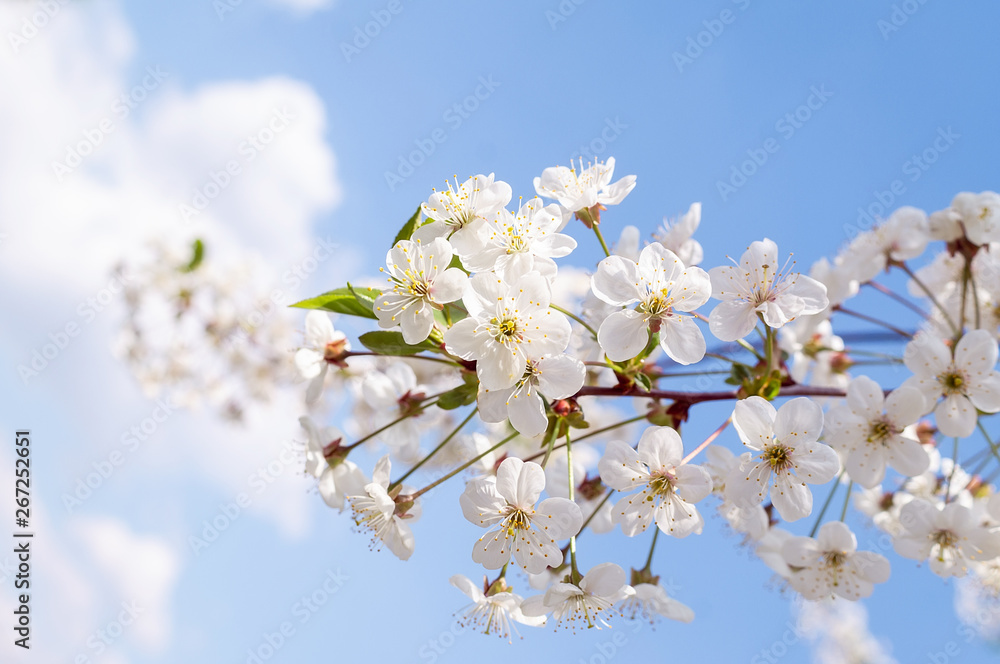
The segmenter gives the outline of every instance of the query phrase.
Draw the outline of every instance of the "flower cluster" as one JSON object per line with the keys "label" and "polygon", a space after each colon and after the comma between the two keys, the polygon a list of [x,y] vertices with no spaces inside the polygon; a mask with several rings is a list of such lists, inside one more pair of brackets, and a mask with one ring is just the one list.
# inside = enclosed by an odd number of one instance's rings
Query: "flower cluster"
{"label": "flower cluster", "polygon": [[258,262],[249,260],[225,263],[206,255],[204,244],[199,240],[193,243],[193,252],[164,242],[154,243],[115,270],[128,278],[123,279],[126,318],[115,345],[115,353],[124,359],[148,396],[165,395],[180,406],[192,407],[209,402],[228,420],[241,420],[248,407],[271,399],[277,387],[294,383],[295,371],[286,350],[294,345],[294,329],[289,313],[272,300],[268,284],[255,282],[254,275],[266,272]]}
{"label": "flower cluster", "polygon": [[[401,559],[409,558],[421,538],[414,527],[424,494],[454,477],[465,484],[454,510],[465,517],[471,561],[487,571],[482,587],[459,574],[450,581],[472,601],[464,619],[508,639],[518,624],[600,628],[616,618],[662,617],[687,623],[695,613],[672,597],[655,549],[704,532],[707,501],[793,592],[810,602],[858,600],[890,579],[890,554],[923,562],[939,576],[972,576],[1000,587],[1000,498],[989,480],[1000,467],[996,435],[989,433],[989,415],[1000,411],[1000,373],[996,369],[1000,328],[1000,196],[961,193],[946,210],[931,214],[905,207],[803,275],[768,237],[751,243],[736,261],[703,270],[705,252],[693,236],[702,219],[699,203],[642,242],[637,228],[625,227],[611,250],[603,235],[609,206],[621,204],[636,185],[635,175],[613,181],[614,159],[603,163],[548,168],[534,182],[536,196],[511,207],[513,188],[492,175],[477,175],[432,194],[402,229],[387,255],[382,284],[336,289],[299,305],[311,308],[296,363],[309,384],[308,401],[320,398],[332,366],[354,398],[342,433],[302,419],[310,439],[307,462],[329,506],[351,510],[356,526]],[[585,572],[577,563],[592,536],[620,532],[621,536],[650,538],[645,564],[598,560]],[[688,421],[703,403],[729,402],[724,421],[707,437],[692,444]],[[889,538],[861,546],[846,521],[851,502]],[[588,234],[606,256],[588,271],[562,264]],[[327,312],[369,319],[380,328],[350,340]],[[708,363],[694,389],[674,389],[670,382]],[[877,327],[872,334],[837,334],[847,319]],[[874,316],[846,303],[875,299]],[[819,510],[813,491],[828,485]],[[518,571],[528,583],[515,593]],[[370,481],[363,471],[378,456]],[[902,284],[903,294],[879,280]]]}

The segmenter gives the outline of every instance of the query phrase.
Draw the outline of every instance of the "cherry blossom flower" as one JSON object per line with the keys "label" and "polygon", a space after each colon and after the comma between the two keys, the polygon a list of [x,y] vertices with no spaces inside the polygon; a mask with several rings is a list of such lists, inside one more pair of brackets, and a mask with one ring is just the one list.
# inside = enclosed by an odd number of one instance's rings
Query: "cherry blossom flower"
{"label": "cherry blossom flower", "polygon": [[850,365],[850,360],[844,350],[845,346],[841,337],[833,334],[831,322],[820,315],[801,317],[780,329],[779,342],[781,349],[789,354],[789,376],[798,383],[827,387],[846,388],[850,378],[845,371]]}
{"label": "cherry blossom flower", "polygon": [[690,607],[669,596],[666,590],[658,583],[637,583],[633,582],[632,588],[635,593],[626,597],[621,605],[621,613],[632,620],[641,615],[652,624],[658,616],[685,623],[691,623],[694,619],[694,612]]}
{"label": "cherry blossom flower", "polygon": [[913,434],[907,435],[905,429],[915,423],[926,410],[923,394],[911,387],[898,387],[885,399],[881,386],[866,376],[859,376],[850,382],[847,392],[847,403],[836,406],[829,411],[826,417],[826,439],[830,445],[846,454],[845,467],[851,479],[868,490],[882,482],[888,465],[904,475],[911,477],[923,473],[929,466],[930,460],[926,451]]}
{"label": "cherry blossom flower", "polygon": [[[860,283],[849,267],[845,265],[843,255],[838,255],[832,263],[825,257],[818,260],[811,266],[809,276],[819,282],[827,289],[828,307],[841,304],[848,299],[858,294]],[[828,309],[820,313],[825,313]]]}
{"label": "cherry blossom flower", "polygon": [[480,272],[494,271],[504,280],[510,282],[531,271],[535,271],[550,279],[557,274],[557,265],[552,259],[568,255],[577,245],[576,241],[570,236],[556,232],[562,219],[557,205],[544,206],[542,200],[536,197],[522,204],[515,215],[504,209],[486,222],[481,238],[481,245],[474,251],[463,257],[463,264],[469,271]]}
{"label": "cherry blossom flower", "polygon": [[640,491],[621,498],[614,507],[614,522],[620,524],[625,535],[632,536],[644,531],[653,521],[666,534],[681,538],[693,533],[700,533],[705,522],[693,504],[708,496],[712,489],[712,483],[709,473],[701,467],[689,464],[681,465],[683,448],[680,436],[671,427],[649,427],[642,433],[636,449],[621,441],[610,441],[599,464],[602,480],[612,488],[622,492]]}
{"label": "cherry blossom flower", "polygon": [[514,622],[532,626],[539,626],[545,623],[545,617],[525,616],[521,610],[523,598],[511,591],[502,579],[484,590],[462,574],[456,574],[449,579],[450,583],[469,597],[472,603],[463,610],[458,619],[463,627],[471,625],[488,635],[492,633],[502,638],[510,639],[511,632],[517,632]]}
{"label": "cherry blossom flower", "polygon": [[374,306],[374,312],[378,318],[380,327],[384,329],[400,326],[405,343],[416,344],[427,339],[434,324],[433,310],[463,297],[469,278],[461,269],[447,267],[453,258],[452,246],[442,238],[436,238],[425,244],[402,239],[388,252],[386,260],[391,288],[377,297]]}
{"label": "cherry blossom flower", "polygon": [[549,308],[550,292],[547,281],[538,273],[528,273],[509,285],[493,273],[478,273],[471,280],[471,287],[463,300],[470,315],[445,331],[444,338],[448,351],[464,359],[477,361],[477,373],[482,387],[492,390],[512,387],[525,376],[528,356],[540,357],[562,353],[569,344],[571,330],[568,320],[564,315]]}
{"label": "cherry blossom flower", "polygon": [[534,178],[534,187],[538,195],[556,200],[566,209],[577,214],[589,228],[595,222],[599,223],[600,211],[610,205],[619,204],[635,186],[637,176],[631,175],[624,177],[612,184],[611,181],[616,161],[611,157],[605,162],[594,161],[585,168],[581,157],[579,174],[575,166],[571,168],[559,166],[546,168],[540,177]]}
{"label": "cherry blossom flower", "polygon": [[854,493],[853,503],[858,510],[869,517],[877,528],[891,535],[900,534],[904,529],[899,520],[901,508],[910,501],[915,499],[913,495],[904,490],[889,492],[883,491],[880,485],[873,488],[861,490]]}
{"label": "cherry blossom flower", "polygon": [[785,580],[791,576],[792,572],[784,558],[783,551],[785,543],[794,537],[790,532],[778,527],[770,527],[766,532],[755,544],[755,553],[762,562],[776,574]]}
{"label": "cherry blossom flower", "polygon": [[[408,521],[415,521],[420,515],[419,503],[407,503],[397,504],[393,495],[388,492],[391,464],[387,454],[378,461],[372,474],[372,482],[364,486],[363,493],[348,496],[356,526],[361,530],[372,533],[373,545],[380,541],[386,545],[392,553],[402,560],[407,560],[414,552],[415,542]],[[392,492],[398,495],[399,487]]]}
{"label": "cherry blossom flower", "polygon": [[674,253],[684,265],[688,267],[698,265],[704,257],[702,245],[692,237],[700,224],[701,212],[701,202],[691,203],[688,212],[672,223],[664,220],[663,225],[654,234],[655,240]]}
{"label": "cherry blossom flower", "polygon": [[973,244],[978,246],[1000,241],[1000,194],[990,191],[985,191],[978,194],[970,192],[961,192],[955,196],[950,207],[932,214],[929,223],[930,233],[933,238],[951,242],[964,236]]}
{"label": "cherry blossom flower", "polygon": [[954,502],[939,507],[927,501],[918,499],[908,503],[901,509],[900,522],[906,530],[894,540],[894,548],[899,555],[919,561],[929,560],[931,571],[942,577],[965,576],[972,562],[990,560],[1000,555],[1000,533],[989,531],[976,523],[971,509]]}
{"label": "cherry blossom flower", "polygon": [[863,284],[870,281],[886,268],[890,261],[900,262],[918,257],[924,252],[930,239],[927,216],[923,211],[913,207],[905,206],[894,211],[888,219],[870,231],[861,234],[853,240],[843,252],[845,268],[851,271],[853,277]]}
{"label": "cherry blossom flower", "polygon": [[783,549],[784,558],[793,571],[789,579],[790,586],[808,600],[817,600],[834,595],[854,600],[870,596],[873,590],[873,584],[887,582],[890,572],[889,562],[882,556],[872,552],[857,552],[857,538],[843,522],[826,522],[820,528],[817,538],[807,537],[794,537],[785,542]]}
{"label": "cherry blossom flower", "polygon": [[828,307],[826,287],[815,279],[798,273],[783,273],[778,267],[777,245],[768,238],[751,244],[737,265],[712,268],[709,272],[712,286],[712,297],[723,301],[714,308],[709,317],[710,328],[714,335],[725,342],[743,338],[753,330],[760,314],[766,324],[773,328],[779,328],[799,316],[819,313]]}
{"label": "cherry blossom flower", "polygon": [[549,566],[562,565],[563,555],[555,541],[577,534],[582,524],[582,516],[578,505],[564,498],[547,498],[534,507],[545,485],[545,473],[538,464],[509,456],[500,464],[495,478],[479,479],[469,482],[460,500],[463,513],[470,522],[485,528],[498,527],[480,538],[473,547],[472,559],[488,569],[500,569],[513,557],[526,573],[537,574]]}
{"label": "cherry blossom flower", "polygon": [[394,362],[380,371],[371,371],[361,380],[360,395],[371,417],[367,417],[371,430],[378,429],[407,414],[411,414],[379,435],[379,439],[387,445],[399,460],[413,462],[418,459],[421,433],[432,424],[426,412],[414,410],[424,398],[427,388],[418,384],[413,369],[403,362]]}
{"label": "cherry blossom flower", "polygon": [[524,436],[535,436],[545,431],[548,421],[543,396],[548,400],[568,398],[579,391],[586,377],[586,366],[573,356],[561,354],[535,359],[527,358],[524,376],[513,387],[497,390],[490,390],[481,386],[478,397],[480,415],[484,422],[501,422],[509,419],[513,427]]}
{"label": "cherry blossom flower", "polygon": [[295,363],[302,377],[310,381],[306,397],[308,402],[315,402],[321,395],[327,371],[330,364],[343,364],[342,353],[350,350],[351,346],[344,333],[335,329],[328,314],[318,311],[311,311],[306,315],[305,328],[305,340],[306,346],[298,350],[295,355]]}
{"label": "cherry blossom flower", "polygon": [[480,244],[479,236],[486,220],[496,216],[509,202],[513,193],[510,186],[503,181],[494,181],[494,173],[487,176],[480,174],[468,179],[460,185],[456,181],[454,189],[449,182],[447,191],[435,191],[420,208],[433,221],[416,229],[411,238],[416,241],[427,242],[437,237],[449,239],[459,256],[463,256],[475,250]]}
{"label": "cherry blossom flower", "polygon": [[838,473],[840,466],[836,453],[828,446],[817,442],[823,426],[823,414],[819,406],[805,397],[789,400],[778,411],[766,400],[757,396],[752,396],[737,403],[733,415],[733,423],[744,445],[753,451],[743,454],[740,466],[733,471],[726,483],[727,498],[741,505],[761,504],[769,487],[771,501],[783,519],[793,522],[811,513],[813,496],[806,484],[825,484]]}
{"label": "cherry blossom flower", "polygon": [[706,343],[701,331],[690,316],[681,316],[682,312],[690,312],[707,302],[711,294],[711,283],[707,273],[699,267],[686,267],[675,254],[658,243],[653,243],[643,249],[637,262],[618,256],[610,256],[601,261],[592,279],[593,292],[603,301],[616,306],[630,306],[637,303],[636,308],[615,311],[604,320],[598,332],[598,341],[611,361],[629,360],[639,354],[648,343],[649,331],[659,332],[659,345],[672,359],[682,364],[691,364],[700,361],[705,353]]}
{"label": "cherry blossom flower", "polygon": [[337,427],[325,427],[321,429],[308,417],[304,416],[299,421],[307,433],[306,460],[306,472],[319,480],[318,489],[323,499],[329,507],[344,510],[346,496],[360,494],[369,481],[356,463],[344,458],[334,459],[332,463],[328,462],[328,456],[332,455],[345,436]]}
{"label": "cherry blossom flower", "polygon": [[1000,412],[1000,373],[995,370],[998,358],[997,340],[986,330],[973,330],[963,336],[954,349],[954,356],[941,339],[926,333],[919,334],[905,347],[904,364],[914,375],[906,380],[902,386],[916,389],[923,394],[928,409],[933,408],[937,425],[943,436],[967,437],[975,430],[978,410],[988,413]]}
{"label": "cherry blossom flower", "polygon": [[757,540],[765,536],[769,528],[769,518],[762,504],[738,504],[726,498],[726,480],[741,463],[740,458],[727,448],[712,444],[705,450],[707,461],[704,467],[711,475],[713,491],[722,500],[717,509],[735,531],[746,534],[750,539]]}
{"label": "cherry blossom flower", "polygon": [[526,598],[522,605],[522,612],[528,616],[541,616],[549,614],[562,626],[575,628],[581,626],[600,629],[601,625],[610,627],[607,620],[614,604],[626,598],[635,591],[627,585],[625,571],[615,563],[602,563],[592,568],[578,584],[564,582],[553,584],[544,594]]}

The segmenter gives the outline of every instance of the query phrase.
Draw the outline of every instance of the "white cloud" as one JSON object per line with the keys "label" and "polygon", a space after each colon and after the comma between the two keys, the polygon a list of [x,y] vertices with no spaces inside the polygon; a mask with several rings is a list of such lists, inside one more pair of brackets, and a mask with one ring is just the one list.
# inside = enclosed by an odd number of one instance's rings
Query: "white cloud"
{"label": "white cloud", "polygon": [[270,0],[271,4],[285,7],[298,14],[306,14],[321,9],[329,7],[333,4],[333,0]]}
{"label": "white cloud", "polygon": [[[78,321],[77,304],[106,285],[117,259],[162,233],[185,242],[196,235],[205,238],[214,259],[252,252],[270,267],[254,277],[262,283],[280,285],[280,273],[312,252],[312,225],[340,201],[335,156],[327,143],[324,104],[309,85],[283,77],[211,83],[189,90],[177,71],[158,81],[155,62],[137,60],[135,38],[115,3],[54,3],[59,10],[29,31],[38,3],[0,3],[0,35],[31,33],[16,48],[0,43],[0,183],[0,278],[19,287],[5,296],[7,310],[22,323],[0,334],[0,350],[20,362],[32,348],[46,341],[54,321]],[[170,601],[187,551],[175,552],[165,542],[180,542],[175,522],[168,533],[135,534],[119,514],[86,517],[44,513],[36,504],[35,523],[51,536],[35,560],[47,602],[38,623],[48,638],[40,661],[72,661],[92,633],[117,615],[120,602],[136,599],[146,610],[129,637],[152,651],[164,647],[171,634]],[[74,413],[75,439],[56,443],[64,461],[85,468],[118,445],[118,439],[94,432],[120,431],[148,416],[152,404],[138,396],[108,352],[114,316],[103,314],[32,385],[31,398],[44,398],[50,412]],[[199,476],[227,492],[246,490],[249,474],[279,454],[281,441],[297,434],[300,396],[285,395],[275,406],[250,413],[250,427],[236,432],[206,414],[173,418],[152,442],[148,462],[136,460],[118,472],[140,478],[174,473],[178,482]],[[303,532],[312,502],[297,467],[287,466],[278,482],[256,497],[252,510],[292,534]],[[240,172],[188,226],[178,208],[231,160],[239,162]],[[240,143],[269,129],[274,137],[250,159]],[[87,152],[69,174],[52,165],[66,162],[73,152]],[[280,132],[271,126],[276,112],[291,115]],[[286,2],[295,9],[316,9],[326,2]],[[9,593],[0,594],[0,612],[10,616]],[[337,259],[323,269],[338,272],[349,262]],[[121,653],[107,652],[100,661],[125,661]],[[10,456],[0,453],[2,468],[12,468]],[[5,662],[12,647],[8,640],[0,653]],[[6,472],[0,487],[10,494]],[[134,500],[164,500],[148,495]]]}
{"label": "white cloud", "polygon": [[170,600],[179,571],[178,557],[164,541],[156,537],[136,535],[120,520],[104,517],[78,519],[74,525],[75,534],[106,582],[102,586],[109,595],[119,599],[115,606],[123,602],[135,610],[136,618],[132,626],[128,626],[130,636],[147,649],[155,651],[166,645],[171,633]]}

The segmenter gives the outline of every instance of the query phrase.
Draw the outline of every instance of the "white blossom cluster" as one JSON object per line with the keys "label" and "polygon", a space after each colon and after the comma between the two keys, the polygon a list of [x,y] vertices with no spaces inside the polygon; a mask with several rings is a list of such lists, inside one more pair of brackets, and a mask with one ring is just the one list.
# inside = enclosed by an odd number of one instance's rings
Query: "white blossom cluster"
{"label": "white blossom cluster", "polygon": [[240,421],[248,407],[271,399],[277,386],[295,381],[295,370],[287,351],[295,345],[295,329],[286,310],[270,300],[267,289],[253,289],[253,275],[261,269],[260,263],[244,259],[236,264],[221,265],[210,256],[205,257],[202,242],[196,242],[193,257],[191,250],[162,241],[151,243],[147,250],[118,268],[129,277],[124,287],[125,320],[115,344],[115,352],[127,363],[146,394],[152,397],[166,395],[179,406],[192,407],[208,403],[227,419]]}
{"label": "white blossom cluster", "polygon": [[[405,561],[416,549],[422,495],[455,476],[465,485],[455,510],[468,521],[470,559],[487,572],[481,585],[460,574],[450,581],[471,600],[464,619],[508,639],[518,624],[600,628],[616,616],[693,620],[694,612],[667,593],[654,554],[658,539],[696,536],[704,530],[703,501],[708,500],[791,590],[811,602],[865,598],[890,577],[889,551],[927,565],[936,575],[978,577],[984,586],[1000,587],[1000,498],[991,482],[1000,470],[1000,451],[987,423],[1000,408],[997,338],[1000,333],[1000,197],[992,193],[958,195],[948,209],[930,215],[905,207],[802,275],[768,238],[753,242],[737,261],[702,270],[704,251],[693,236],[701,221],[701,205],[659,228],[643,247],[635,227],[623,228],[612,253],[603,236],[601,213],[622,202],[636,184],[634,175],[613,181],[614,162],[546,169],[534,182],[536,196],[511,207],[512,187],[490,175],[478,175],[433,193],[403,229],[385,259],[383,288],[339,289],[309,301],[305,343],[295,358],[314,402],[329,385],[328,367],[348,378],[352,398],[342,431],[301,420],[309,433],[309,467],[327,504],[350,511],[357,527]],[[627,574],[621,560],[578,568],[576,551],[595,535],[619,531],[627,538],[649,533],[649,556]],[[703,443],[684,439],[683,424],[708,401],[731,403],[731,415]],[[591,236],[607,255],[590,272],[562,264],[578,243]],[[862,544],[845,521],[851,499],[884,534]],[[366,317],[379,328],[350,342],[329,313]],[[670,390],[671,379],[691,375],[693,365],[710,366],[701,376],[721,375],[697,390]],[[870,348],[834,332],[859,319],[877,333]],[[877,303],[874,315],[845,306],[863,292]],[[370,475],[356,448],[380,457]],[[899,294],[878,280],[897,278],[907,291]],[[722,342],[741,351],[724,355],[713,351]],[[817,486],[828,485],[820,507],[813,494]],[[516,590],[515,568],[530,581]]]}

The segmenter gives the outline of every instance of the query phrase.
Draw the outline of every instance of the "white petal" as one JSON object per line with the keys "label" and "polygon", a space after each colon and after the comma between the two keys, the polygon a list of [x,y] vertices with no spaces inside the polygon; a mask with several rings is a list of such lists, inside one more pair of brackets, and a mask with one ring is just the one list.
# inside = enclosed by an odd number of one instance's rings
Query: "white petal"
{"label": "white petal", "polygon": [[812,512],[813,498],[811,492],[806,485],[792,479],[785,480],[780,476],[771,492],[771,500],[781,517],[785,520],[791,522],[807,516]]}
{"label": "white petal", "polygon": [[469,279],[465,272],[457,268],[448,268],[434,280],[430,293],[431,299],[435,302],[442,304],[457,301],[463,297],[469,284]]}
{"label": "white petal", "polygon": [[577,393],[583,385],[586,377],[586,367],[581,361],[569,355],[557,355],[544,358],[536,363],[537,389],[549,399],[564,399]]}
{"label": "white petal", "polygon": [[623,441],[613,440],[608,443],[598,466],[602,481],[618,491],[630,491],[644,482],[648,479],[648,472],[640,461],[638,452]]}
{"label": "white petal", "polygon": [[954,394],[945,397],[935,408],[935,417],[937,425],[941,433],[946,436],[963,438],[972,434],[976,427],[977,415],[975,408],[966,396],[958,394]]}
{"label": "white petal", "polygon": [[779,408],[774,419],[773,430],[774,437],[784,445],[795,447],[804,442],[817,440],[822,430],[823,424],[823,415],[822,410],[818,404],[806,397],[800,397],[788,401]]}
{"label": "white petal", "polygon": [[734,408],[733,423],[742,441],[752,449],[757,450],[762,450],[768,445],[773,434],[774,421],[777,413],[774,407],[766,400],[757,396],[753,396],[737,402]]}
{"label": "white petal", "polygon": [[583,522],[582,512],[576,503],[567,499],[555,497],[544,500],[538,505],[535,516],[531,519],[552,538],[558,540],[568,538],[578,534]]}
{"label": "white petal", "polygon": [[611,361],[623,361],[631,359],[638,355],[645,347],[649,339],[648,324],[643,315],[634,310],[621,310],[613,313],[603,322],[598,332],[598,342]]}
{"label": "white petal", "polygon": [[679,465],[683,455],[683,448],[681,439],[677,431],[670,427],[664,426],[650,426],[644,430],[638,443],[638,452],[641,460],[649,466],[650,471],[663,470]]}
{"label": "white petal", "polygon": [[706,342],[700,329],[690,317],[671,316],[663,319],[660,331],[660,346],[670,358],[683,365],[698,363],[704,357],[706,350]]}
{"label": "white petal", "polygon": [[600,299],[612,305],[628,305],[639,301],[641,294],[639,287],[641,280],[637,263],[619,256],[610,256],[600,262],[596,273],[592,276],[591,281],[593,292]]}
{"label": "white petal", "polygon": [[520,388],[512,391],[507,401],[507,409],[511,425],[524,436],[532,437],[542,433],[546,430],[548,422],[543,401],[537,390],[530,390],[526,384]]}
{"label": "white petal", "polygon": [[754,328],[758,321],[755,310],[752,305],[741,300],[728,300],[720,303],[712,311],[709,316],[709,326],[712,333],[722,341],[735,341],[748,335]]}

